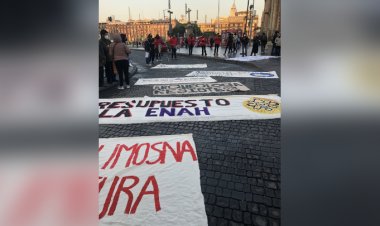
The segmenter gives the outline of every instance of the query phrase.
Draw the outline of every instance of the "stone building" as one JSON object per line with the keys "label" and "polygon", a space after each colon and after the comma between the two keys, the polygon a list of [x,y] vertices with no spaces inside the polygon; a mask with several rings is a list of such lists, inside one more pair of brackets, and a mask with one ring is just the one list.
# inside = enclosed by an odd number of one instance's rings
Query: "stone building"
{"label": "stone building", "polygon": [[[125,33],[129,41],[141,41],[146,38],[148,34],[152,34],[154,36],[157,34],[166,39],[167,37],[167,32],[169,28],[169,24],[168,20],[130,20],[127,22],[123,22],[118,20],[110,21],[99,23],[99,29],[106,29],[110,34]],[[174,28],[178,22],[177,20],[172,20],[172,27]]]}
{"label": "stone building", "polygon": [[271,37],[274,33],[276,31],[281,31],[281,11],[280,0],[265,0],[265,6],[263,12],[262,18],[261,31],[267,33],[268,37]]}
{"label": "stone building", "polygon": [[245,17],[246,19],[247,12],[245,11],[237,11],[236,5],[234,1],[230,9],[230,13],[228,17],[219,17],[219,29],[218,26],[218,18],[211,20],[211,23],[199,23],[199,26],[202,32],[206,32],[211,31],[218,33],[220,33],[225,30],[242,30],[244,31],[245,26],[246,26],[247,34],[252,37],[254,34],[257,27],[258,21],[258,17],[257,15],[253,17],[253,15],[248,12],[250,17],[251,15],[252,17],[253,22],[252,27],[252,34],[250,34],[250,25],[248,21],[247,26]]}

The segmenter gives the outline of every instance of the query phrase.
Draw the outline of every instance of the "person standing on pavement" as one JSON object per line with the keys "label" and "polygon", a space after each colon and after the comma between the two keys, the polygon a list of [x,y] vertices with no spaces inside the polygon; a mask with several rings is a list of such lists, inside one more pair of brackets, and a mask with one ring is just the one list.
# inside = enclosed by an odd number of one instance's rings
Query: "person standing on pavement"
{"label": "person standing on pavement", "polygon": [[227,51],[228,50],[229,55],[232,51],[233,45],[233,37],[232,33],[229,33],[228,37],[227,38],[227,43],[226,48],[224,54],[225,56]]}
{"label": "person standing on pavement", "polygon": [[275,40],[276,47],[275,52],[275,56],[280,56],[281,54],[281,36],[279,32]]}
{"label": "person standing on pavement", "polygon": [[210,37],[210,48],[212,52],[212,48],[215,42],[214,37]]}
{"label": "person standing on pavement", "polygon": [[267,42],[267,35],[263,32],[261,36],[260,37],[261,53],[261,55],[264,55],[265,54],[265,50]]}
{"label": "person standing on pavement", "polygon": [[178,40],[176,36],[174,35],[173,34],[170,38],[169,43],[171,48],[172,54],[171,58],[177,59],[177,55],[176,55]]}
{"label": "person standing on pavement", "polygon": [[146,61],[146,65],[149,66],[151,59],[150,53],[151,51],[151,43],[150,45],[151,39],[150,40],[151,34],[149,34],[144,42],[145,56]]}
{"label": "person standing on pavement", "polygon": [[237,52],[237,37],[238,39],[236,32],[233,36],[233,51],[236,52]]}
{"label": "person standing on pavement", "polygon": [[188,38],[187,37],[187,41],[189,49],[189,56],[193,55],[192,54],[193,48],[195,44],[195,39],[193,35],[194,34],[190,34]]}
{"label": "person standing on pavement", "polygon": [[129,54],[131,54],[131,51],[123,41],[121,36],[120,35],[116,35],[114,39],[114,43],[111,45],[110,50],[110,55],[113,56],[113,60],[114,60],[119,77],[119,85],[118,89],[124,89],[124,78],[126,82],[126,88],[130,88],[129,71]]}
{"label": "person standing on pavement", "polygon": [[236,53],[237,53],[241,46],[241,38],[239,34],[237,35],[236,46]]}
{"label": "person standing on pavement", "polygon": [[214,56],[217,56],[218,55],[218,51],[221,43],[221,39],[219,33],[217,33],[215,39],[215,45],[214,52]]}
{"label": "person standing on pavement", "polygon": [[155,55],[156,51],[155,53],[154,39],[150,33],[150,43],[149,41],[150,47],[150,52],[149,57],[150,55],[150,66],[153,66],[154,64],[155,57],[156,53]]}
{"label": "person standing on pavement", "polygon": [[251,57],[253,53],[255,57],[256,55],[257,54],[260,42],[260,40],[258,36],[256,34],[255,37],[254,37],[252,42],[253,42],[251,53]]}
{"label": "person standing on pavement", "polygon": [[272,46],[271,55],[274,56],[275,54],[276,48],[275,39],[276,39],[279,32],[277,31],[276,31],[273,36],[272,39]]}
{"label": "person standing on pavement", "polygon": [[249,39],[246,34],[247,33],[244,33],[242,39],[241,37],[242,49],[242,54],[243,58],[245,56],[247,56],[247,51],[249,40]]}
{"label": "person standing on pavement", "polygon": [[101,38],[99,40],[102,46],[102,48],[106,48],[106,62],[104,66],[105,68],[105,72],[107,80],[107,83],[110,84],[115,81],[116,81],[115,75],[113,71],[113,64],[111,56],[109,54],[109,50],[111,43],[109,35],[109,33],[105,30],[104,29],[100,31]]}
{"label": "person standing on pavement", "polygon": [[105,45],[99,40],[99,87],[102,87],[104,84],[104,67],[106,63],[107,49]]}
{"label": "person standing on pavement", "polygon": [[155,56],[157,61],[161,61],[161,53],[163,42],[161,37],[157,34],[155,37],[154,42]]}
{"label": "person standing on pavement", "polygon": [[200,39],[200,45],[202,49],[202,56],[205,56],[203,55],[207,56],[206,47],[206,38],[202,35]]}

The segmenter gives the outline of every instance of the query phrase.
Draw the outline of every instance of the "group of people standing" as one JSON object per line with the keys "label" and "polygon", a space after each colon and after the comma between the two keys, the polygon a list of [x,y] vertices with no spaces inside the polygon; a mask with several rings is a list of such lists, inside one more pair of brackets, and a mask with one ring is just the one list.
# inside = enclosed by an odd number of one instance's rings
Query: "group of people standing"
{"label": "group of people standing", "polygon": [[127,39],[126,34],[116,34],[113,38],[113,42],[112,42],[107,31],[103,29],[100,31],[99,50],[99,85],[100,87],[104,86],[104,71],[106,76],[108,85],[114,83],[112,82],[117,82],[116,78],[116,74],[114,72],[114,68],[116,68],[119,80],[119,85],[118,89],[130,88],[129,69],[129,56],[131,52],[127,45]]}
{"label": "group of people standing", "polygon": [[[239,37],[239,36],[235,34],[229,33],[227,37],[226,44],[226,48],[224,54],[225,56],[228,50],[228,54],[233,53],[237,53],[241,45],[242,49],[242,53],[241,53],[243,57],[248,55],[248,51],[247,51],[250,40],[247,36],[245,32],[242,37]],[[254,36],[253,40],[252,38],[252,42],[251,57],[252,55],[256,56],[259,50],[260,45],[261,47],[261,54],[264,55],[265,53],[266,46],[268,42],[268,38],[266,34],[264,32],[262,33]],[[280,56],[281,44],[281,38],[280,34],[277,30],[272,38],[272,48],[271,55],[276,56]]]}
{"label": "group of people standing", "polygon": [[[158,61],[162,61],[162,56],[165,43],[162,38],[158,34],[153,38],[151,34],[148,34],[147,38],[146,39],[143,43],[145,51],[145,55],[146,63],[149,67],[154,65],[154,60]],[[172,55],[172,59],[177,59],[176,51],[177,51],[178,40],[176,36],[172,35],[169,39],[168,41],[168,45],[170,48]]]}

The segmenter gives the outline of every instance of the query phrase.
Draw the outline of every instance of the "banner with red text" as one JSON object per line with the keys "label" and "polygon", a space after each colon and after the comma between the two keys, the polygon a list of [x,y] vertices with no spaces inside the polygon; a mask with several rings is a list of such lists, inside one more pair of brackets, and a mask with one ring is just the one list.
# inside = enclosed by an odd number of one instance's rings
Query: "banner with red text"
{"label": "banner with red text", "polygon": [[99,99],[99,124],[127,124],[140,123],[163,122],[194,121],[209,121],[232,120],[248,120],[267,119],[280,118],[281,114],[281,98],[276,95],[234,95],[230,96],[204,96],[182,97],[154,97],[132,98],[108,99]]}
{"label": "banner with red text", "polygon": [[158,225],[173,226],[179,225],[184,226],[207,226],[207,218],[200,183],[200,173],[195,145],[191,134],[179,135],[134,137],[99,139],[99,213],[100,225],[127,226],[154,226]]}

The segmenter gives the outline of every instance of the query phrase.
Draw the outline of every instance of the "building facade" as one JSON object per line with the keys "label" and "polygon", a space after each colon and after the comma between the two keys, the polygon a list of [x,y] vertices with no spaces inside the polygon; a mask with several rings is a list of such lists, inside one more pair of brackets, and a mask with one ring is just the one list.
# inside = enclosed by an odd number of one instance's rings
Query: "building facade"
{"label": "building facade", "polygon": [[[209,32],[222,33],[222,31],[231,30],[243,30],[243,32],[246,26],[246,30],[249,37],[253,37],[257,28],[258,20],[258,16],[249,11],[248,14],[248,22],[246,21],[247,11],[238,11],[234,2],[230,9],[230,13],[228,17],[221,17],[214,19],[216,20],[211,20],[211,23],[199,23],[199,26],[202,32]],[[251,28],[251,23],[249,22],[250,18],[252,22],[252,26]],[[219,27],[218,25],[219,22]]]}
{"label": "building facade", "polygon": [[281,31],[281,11],[280,0],[265,0],[265,6],[263,12],[262,18],[261,31],[267,33],[268,37],[272,37],[275,31]]}
{"label": "building facade", "polygon": [[[123,33],[127,35],[128,40],[132,42],[137,41],[142,41],[146,38],[148,34],[152,34],[154,36],[157,34],[166,39],[167,38],[167,34],[169,27],[169,20],[129,20],[128,22],[124,22],[117,20],[110,21],[99,23],[99,30],[106,29],[111,35],[116,34]],[[174,28],[178,22],[177,20],[172,20],[172,27]]]}

